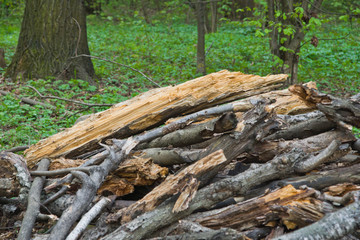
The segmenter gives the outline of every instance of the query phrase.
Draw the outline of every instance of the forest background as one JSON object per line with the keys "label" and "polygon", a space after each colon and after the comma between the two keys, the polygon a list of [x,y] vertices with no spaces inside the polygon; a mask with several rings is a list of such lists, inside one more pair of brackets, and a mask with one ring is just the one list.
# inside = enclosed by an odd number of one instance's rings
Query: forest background
{"label": "forest background", "polygon": [[[85,1],[87,5],[87,35],[91,55],[102,59],[92,59],[97,77],[93,83],[79,79],[59,79],[55,76],[28,79],[18,78],[12,80],[5,77],[6,66],[0,66],[0,90],[12,93],[0,96],[0,150],[9,149],[16,146],[33,144],[40,140],[56,133],[64,128],[70,127],[80,116],[104,110],[115,104],[157,87],[178,84],[203,75],[205,71],[199,71],[197,64],[197,16],[192,1],[171,0],[167,1],[153,0],[91,0]],[[315,81],[321,91],[342,97],[347,97],[360,92],[360,1],[345,1],[325,0],[317,10],[317,14],[306,22],[305,37],[296,53],[298,64],[297,82]],[[221,1],[205,1],[205,21],[208,25],[205,37],[206,74],[226,69],[251,74],[266,75],[282,71],[278,66],[285,63],[275,55],[270,40],[269,22],[267,17],[270,1],[255,0],[241,1],[219,0]],[[25,1],[0,0],[0,48],[4,49],[6,65],[9,65],[16,49],[25,5]],[[20,99],[25,97],[33,99],[55,107],[50,108],[45,106],[24,104]],[[211,4],[206,3],[216,3],[216,29],[211,24]],[[292,26],[282,26],[282,32],[290,38],[294,35]],[[299,6],[294,12],[298,16],[302,14]],[[287,18],[279,10],[279,17]],[[360,129],[354,129],[354,133],[360,134]],[[303,0],[310,5],[315,1]],[[74,100],[83,102],[88,104],[76,103]],[[284,53],[291,50],[283,48]]]}

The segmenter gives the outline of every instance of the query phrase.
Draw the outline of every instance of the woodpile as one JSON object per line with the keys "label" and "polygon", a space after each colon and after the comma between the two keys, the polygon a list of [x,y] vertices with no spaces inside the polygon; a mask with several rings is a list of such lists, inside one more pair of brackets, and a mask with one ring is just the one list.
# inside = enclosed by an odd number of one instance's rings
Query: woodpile
{"label": "woodpile", "polygon": [[[0,155],[2,165],[0,186],[2,206],[2,226],[12,227],[18,222],[18,239],[143,239],[339,239],[343,237],[358,239],[360,234],[357,230],[360,225],[360,153],[360,143],[353,134],[352,127],[360,128],[360,93],[346,100],[318,92],[315,83],[291,86],[287,89],[278,90],[286,80],[287,75],[282,74],[263,77],[224,70],[177,85],[152,90],[81,120],[72,127],[41,141],[27,149],[24,157],[3,150]],[[15,231],[3,231],[0,237],[11,238],[16,237]],[[38,229],[49,228],[48,232],[39,234]],[[9,222],[12,215],[15,220]]]}

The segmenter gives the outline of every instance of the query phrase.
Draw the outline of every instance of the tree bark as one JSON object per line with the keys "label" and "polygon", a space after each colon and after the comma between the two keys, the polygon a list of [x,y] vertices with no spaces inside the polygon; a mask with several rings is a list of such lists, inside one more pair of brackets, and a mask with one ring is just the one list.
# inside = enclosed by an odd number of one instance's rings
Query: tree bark
{"label": "tree bark", "polygon": [[4,68],[4,70],[7,66],[6,62],[5,61],[5,52],[3,48],[0,48],[0,68]]}
{"label": "tree bark", "polygon": [[51,0],[47,1],[35,0],[30,0],[26,2],[24,15],[16,51],[11,63],[8,68],[5,75],[14,79],[19,78],[44,78],[50,76],[66,79],[75,78],[91,81],[95,74],[91,59],[83,57],[81,58],[71,58],[81,54],[90,55],[87,40],[86,19],[83,1],[79,0],[61,1]]}

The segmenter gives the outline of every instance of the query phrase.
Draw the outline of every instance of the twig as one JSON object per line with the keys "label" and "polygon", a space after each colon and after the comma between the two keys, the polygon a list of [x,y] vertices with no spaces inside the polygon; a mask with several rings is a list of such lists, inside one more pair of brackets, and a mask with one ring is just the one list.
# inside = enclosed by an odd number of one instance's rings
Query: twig
{"label": "twig", "polygon": [[95,104],[87,103],[80,101],[68,99],[54,96],[50,95],[51,96],[45,96],[40,93],[35,87],[31,86],[26,86],[34,90],[41,98],[50,99],[56,99],[70,102],[81,105],[90,106],[111,106],[114,104]]}
{"label": "twig", "polygon": [[56,107],[54,106],[43,103],[29,98],[23,97],[18,96],[12,93],[1,90],[0,89],[0,94],[4,95],[4,96],[9,94],[15,97],[16,98],[21,100],[21,101],[30,105],[38,105],[55,110],[56,110]]}
{"label": "twig", "polygon": [[79,238],[79,237],[82,233],[87,227],[92,220],[101,212],[104,207],[108,205],[111,201],[109,198],[104,197],[99,201],[85,214],[83,216],[77,225],[67,237],[66,240],[75,240]]}
{"label": "twig", "polygon": [[23,145],[25,146],[20,146],[14,147],[5,151],[9,152],[13,152],[13,153],[26,150],[27,149],[31,146],[29,145]]}
{"label": "twig", "polygon": [[101,60],[115,64],[119,65],[120,66],[128,68],[139,73],[143,76],[148,80],[154,84],[159,87],[161,87],[161,85],[157,83],[149,77],[147,76],[142,72],[141,71],[134,68],[130,66],[113,61],[103,58],[95,56],[88,55],[84,54],[80,54],[82,55],[79,55],[71,58],[86,57],[93,58]]}
{"label": "twig", "polygon": [[91,167],[73,167],[69,168],[61,169],[50,171],[30,171],[30,174],[34,176],[56,176],[58,175],[67,174],[73,171],[81,171],[89,174],[90,172]]}
{"label": "twig", "polygon": [[68,185],[63,185],[59,191],[54,194],[50,197],[46,199],[46,200],[42,202],[42,205],[46,205],[54,201],[60,197],[69,189]]}
{"label": "twig", "polygon": [[[27,210],[23,219],[19,233],[18,237],[17,239],[21,240],[25,240],[30,239],[32,231],[36,218],[39,213],[40,209],[40,196],[41,192],[45,179],[44,177],[36,177],[33,182],[29,194],[27,209]],[[42,171],[48,169],[49,163],[50,165],[50,160],[45,158],[41,160],[40,164],[38,169]]]}
{"label": "twig", "polygon": [[213,41],[206,51],[205,56],[206,57],[210,50],[214,42]]}

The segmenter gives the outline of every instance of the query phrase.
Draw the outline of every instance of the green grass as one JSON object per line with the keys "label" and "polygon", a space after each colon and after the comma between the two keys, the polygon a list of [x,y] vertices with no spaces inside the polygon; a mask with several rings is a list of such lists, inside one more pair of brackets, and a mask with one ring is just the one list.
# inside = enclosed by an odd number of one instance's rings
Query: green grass
{"label": "green grass", "polygon": [[[8,149],[14,146],[32,144],[59,131],[64,128],[70,127],[79,116],[90,113],[104,110],[108,107],[96,107],[88,108],[65,101],[50,99],[41,99],[37,93],[27,86],[32,86],[39,90],[43,95],[50,95],[93,103],[113,104],[118,103],[156,86],[135,71],[104,61],[93,59],[94,67],[99,78],[96,87],[80,80],[65,81],[48,79],[31,80],[20,83],[0,82],[0,89],[9,91],[21,97],[27,97],[54,105],[57,109],[50,109],[39,106],[30,106],[11,96],[0,96],[0,149]],[[116,23],[99,19],[91,15],[88,19],[88,38],[91,54],[100,57],[133,67],[141,71],[158,83],[163,86],[178,84],[199,76],[196,72],[196,26],[177,23],[158,22],[153,25],[146,24],[142,21],[131,21]],[[307,34],[307,41],[315,34],[319,38],[338,38],[352,32],[346,39],[335,41],[320,41],[318,48],[307,43],[301,50],[299,76],[300,82],[316,81],[322,90],[336,95],[353,94],[359,91],[360,87],[359,71],[360,67],[360,41],[359,34],[356,30],[359,26],[354,24],[353,29],[343,23],[339,24],[329,23],[315,33]],[[266,75],[271,73],[273,61],[268,48],[268,40],[254,37],[255,29],[250,27],[241,27],[228,23],[222,23],[217,33],[207,34],[206,39],[206,49],[210,48],[206,60],[208,74],[224,69],[252,74]],[[0,20],[0,46],[6,49],[6,58],[8,63],[15,51],[20,25],[20,19],[13,20]],[[0,74],[5,71],[0,69]]]}

